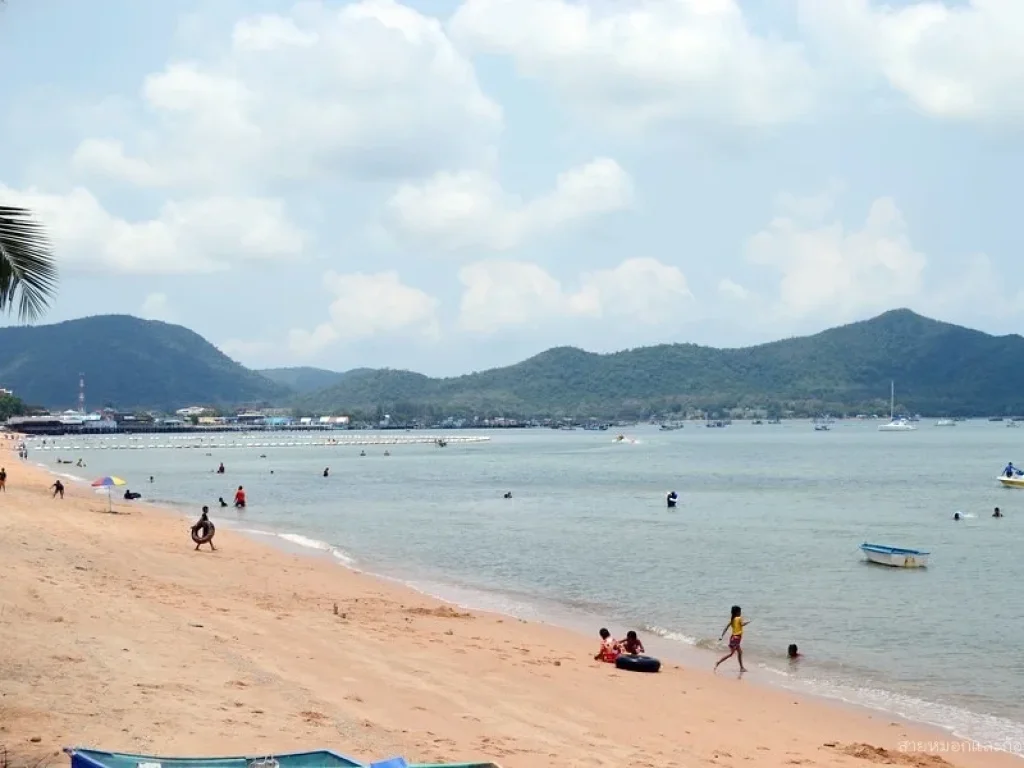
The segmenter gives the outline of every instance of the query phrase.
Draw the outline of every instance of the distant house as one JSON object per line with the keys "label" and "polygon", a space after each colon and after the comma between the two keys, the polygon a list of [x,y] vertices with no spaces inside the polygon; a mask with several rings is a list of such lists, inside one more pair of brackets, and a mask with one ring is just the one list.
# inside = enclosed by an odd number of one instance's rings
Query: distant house
{"label": "distant house", "polygon": [[0,387],[0,396],[7,396],[14,397],[14,391],[6,388]]}

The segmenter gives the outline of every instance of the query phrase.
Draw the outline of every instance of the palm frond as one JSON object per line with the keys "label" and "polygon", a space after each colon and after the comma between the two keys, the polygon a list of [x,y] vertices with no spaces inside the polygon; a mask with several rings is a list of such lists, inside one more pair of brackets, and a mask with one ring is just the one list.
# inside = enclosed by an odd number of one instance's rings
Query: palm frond
{"label": "palm frond", "polygon": [[24,208],[0,206],[0,312],[10,312],[16,306],[19,319],[29,321],[38,318],[47,307],[56,290],[58,274],[51,246],[43,226]]}

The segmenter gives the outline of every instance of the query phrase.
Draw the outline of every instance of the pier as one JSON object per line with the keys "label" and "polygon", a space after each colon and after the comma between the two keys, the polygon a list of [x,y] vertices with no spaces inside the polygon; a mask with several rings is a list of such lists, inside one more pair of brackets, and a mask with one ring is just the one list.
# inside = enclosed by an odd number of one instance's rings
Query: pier
{"label": "pier", "polygon": [[25,439],[26,447],[33,451],[59,451],[63,452],[105,450],[183,449],[200,449],[317,448],[434,444],[438,446],[489,442],[490,436],[469,435],[427,434],[379,435],[375,434],[332,437],[301,435],[233,433],[213,435],[153,435],[141,436],[109,435],[99,436],[69,435],[54,437],[30,437]]}

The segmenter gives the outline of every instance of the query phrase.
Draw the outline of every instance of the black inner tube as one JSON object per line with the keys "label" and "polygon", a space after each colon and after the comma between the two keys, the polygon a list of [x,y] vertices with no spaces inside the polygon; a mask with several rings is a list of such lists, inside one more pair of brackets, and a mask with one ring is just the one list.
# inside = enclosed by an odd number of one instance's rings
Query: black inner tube
{"label": "black inner tube", "polygon": [[191,530],[191,536],[194,543],[199,544],[209,543],[215,535],[215,525],[211,522],[207,521],[193,526]]}
{"label": "black inner tube", "polygon": [[661,661],[652,657],[640,655],[635,656],[624,654],[617,657],[615,664],[616,668],[622,670],[651,673],[660,672]]}

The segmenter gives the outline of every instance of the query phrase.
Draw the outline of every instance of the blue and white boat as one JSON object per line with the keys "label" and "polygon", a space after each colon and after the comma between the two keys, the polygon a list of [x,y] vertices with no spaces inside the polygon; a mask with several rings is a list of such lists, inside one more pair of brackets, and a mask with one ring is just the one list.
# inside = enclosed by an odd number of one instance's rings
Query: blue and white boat
{"label": "blue and white boat", "polygon": [[863,543],[860,548],[870,562],[891,567],[910,568],[926,567],[930,552],[913,549],[907,549],[867,543]]}

